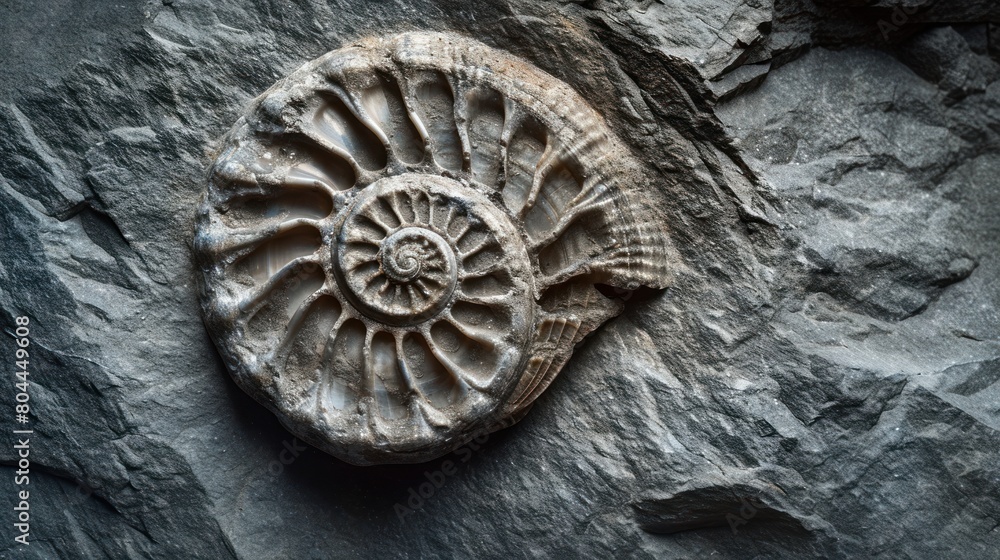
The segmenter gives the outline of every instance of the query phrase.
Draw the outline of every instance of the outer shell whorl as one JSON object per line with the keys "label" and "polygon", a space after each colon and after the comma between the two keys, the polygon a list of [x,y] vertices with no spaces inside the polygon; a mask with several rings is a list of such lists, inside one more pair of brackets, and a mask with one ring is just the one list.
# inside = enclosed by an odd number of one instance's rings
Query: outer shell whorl
{"label": "outer shell whorl", "polygon": [[259,97],[224,140],[198,218],[194,248],[203,274],[202,306],[208,328],[237,384],[273,411],[296,435],[345,460],[358,464],[424,461],[445,454],[479,434],[516,422],[553,380],[583,337],[622,309],[622,303],[602,296],[595,284],[624,289],[666,286],[666,231],[641,194],[647,180],[591,107],[565,84],[525,62],[472,40],[434,33],[408,33],[328,53],[297,70]]}

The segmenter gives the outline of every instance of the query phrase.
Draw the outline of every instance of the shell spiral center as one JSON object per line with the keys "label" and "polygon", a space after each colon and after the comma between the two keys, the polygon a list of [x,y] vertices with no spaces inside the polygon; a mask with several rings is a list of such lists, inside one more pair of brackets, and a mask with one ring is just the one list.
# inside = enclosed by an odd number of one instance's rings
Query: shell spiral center
{"label": "shell spiral center", "polygon": [[423,297],[430,296],[430,288],[444,286],[455,267],[453,252],[441,236],[428,229],[416,227],[407,227],[399,230],[383,240],[378,257],[383,271],[390,283],[416,286]]}

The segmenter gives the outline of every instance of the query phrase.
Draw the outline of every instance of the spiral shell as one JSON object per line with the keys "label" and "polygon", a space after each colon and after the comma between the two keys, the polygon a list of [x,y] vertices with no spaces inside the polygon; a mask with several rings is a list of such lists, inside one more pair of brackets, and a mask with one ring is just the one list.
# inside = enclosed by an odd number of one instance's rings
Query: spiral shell
{"label": "spiral shell", "polygon": [[300,68],[258,98],[223,141],[198,217],[194,249],[203,274],[202,301],[206,324],[237,384],[274,412],[289,430],[333,455],[356,464],[424,461],[451,451],[475,436],[517,422],[568,360],[576,343],[623,308],[621,301],[602,296],[595,284],[628,289],[666,286],[667,270],[665,227],[643,206],[646,180],[594,110],[567,85],[518,59],[468,39],[441,34],[410,33],[336,50]]}

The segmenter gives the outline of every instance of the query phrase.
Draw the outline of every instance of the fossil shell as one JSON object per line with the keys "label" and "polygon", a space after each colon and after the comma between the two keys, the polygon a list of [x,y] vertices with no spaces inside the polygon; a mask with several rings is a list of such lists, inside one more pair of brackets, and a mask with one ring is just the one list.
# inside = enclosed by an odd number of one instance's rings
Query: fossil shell
{"label": "fossil shell", "polygon": [[471,40],[442,34],[410,33],[336,50],[302,67],[257,98],[222,143],[198,217],[194,248],[203,274],[202,303],[207,326],[237,384],[274,412],[288,429],[331,454],[356,464],[424,461],[448,452],[475,436],[516,422],[566,363],[576,343],[623,308],[621,301],[603,296],[594,286],[600,284],[631,290],[641,286],[664,287],[667,275],[665,226],[652,218],[641,190],[648,183],[596,113],[566,84],[518,59]]}

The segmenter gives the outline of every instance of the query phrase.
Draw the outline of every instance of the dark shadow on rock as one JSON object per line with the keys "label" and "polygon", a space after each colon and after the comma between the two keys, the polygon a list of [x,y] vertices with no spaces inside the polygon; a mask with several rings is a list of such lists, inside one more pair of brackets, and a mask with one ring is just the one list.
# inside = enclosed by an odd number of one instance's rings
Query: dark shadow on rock
{"label": "dark shadow on rock", "polygon": [[809,532],[798,519],[777,507],[757,489],[746,485],[712,486],[683,491],[664,499],[644,500],[633,504],[637,522],[644,531],[655,534],[668,534],[717,527],[729,527],[734,533],[766,526],[769,532],[780,533],[798,538],[809,537]]}
{"label": "dark shadow on rock", "polygon": [[795,511],[782,496],[752,484],[735,483],[731,484],[715,484],[681,491],[666,497],[644,499],[632,504],[635,521],[642,530],[653,535],[662,535],[681,542],[694,537],[711,539],[719,549],[727,549],[734,554],[747,553],[750,546],[761,557],[839,557],[838,545],[829,538],[823,528],[823,523]]}

